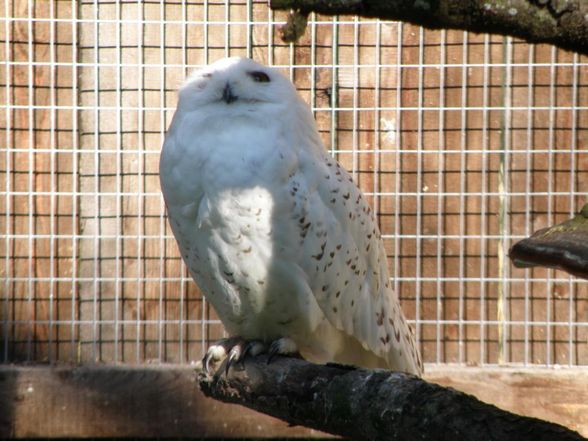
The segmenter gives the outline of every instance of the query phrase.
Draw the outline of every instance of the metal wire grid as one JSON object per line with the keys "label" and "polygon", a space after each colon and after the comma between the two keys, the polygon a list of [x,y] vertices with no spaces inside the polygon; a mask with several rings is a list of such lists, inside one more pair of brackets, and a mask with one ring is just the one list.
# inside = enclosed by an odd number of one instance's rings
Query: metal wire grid
{"label": "metal wire grid", "polygon": [[100,1],[5,2],[2,28],[4,97],[1,193],[3,258],[2,361],[188,362],[200,357],[209,340],[222,335],[222,328],[181,265],[164,213],[157,177],[158,152],[175,106],[175,90],[189,70],[228,55],[248,55],[287,71],[313,108],[326,146],[351,173],[373,202],[389,254],[394,283],[417,334],[425,360],[430,363],[561,365],[588,365],[588,299],[586,283],[549,270],[512,270],[507,259],[508,245],[538,228],[568,218],[583,203],[588,185],[587,121],[588,109],[586,60],[551,48],[529,46],[507,39],[458,32],[431,32],[403,24],[342,18],[311,17],[306,37],[296,46],[282,44],[276,31],[285,18],[268,11],[265,2],[191,1],[144,2]]}

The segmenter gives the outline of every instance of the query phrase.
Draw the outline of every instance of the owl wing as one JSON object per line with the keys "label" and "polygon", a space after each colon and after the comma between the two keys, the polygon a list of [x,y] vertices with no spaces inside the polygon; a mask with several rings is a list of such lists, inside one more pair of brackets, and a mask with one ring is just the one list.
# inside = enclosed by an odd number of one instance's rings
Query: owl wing
{"label": "owl wing", "polygon": [[358,340],[364,348],[385,360],[391,369],[418,374],[422,372],[422,365],[412,332],[404,318],[398,298],[390,283],[385,249],[371,208],[347,171],[325,152],[306,163],[302,162],[299,179],[305,182],[306,191],[299,194],[305,201],[306,209],[298,223],[304,235],[305,258],[301,264],[309,276],[309,283],[319,305],[326,317],[334,326]]}

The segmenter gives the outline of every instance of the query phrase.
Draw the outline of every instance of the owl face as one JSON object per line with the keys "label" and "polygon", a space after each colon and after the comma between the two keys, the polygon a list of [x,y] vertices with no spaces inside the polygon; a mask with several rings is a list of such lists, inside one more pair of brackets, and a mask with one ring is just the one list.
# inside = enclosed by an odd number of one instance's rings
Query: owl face
{"label": "owl face", "polygon": [[220,60],[204,68],[193,73],[186,81],[180,91],[180,101],[178,106],[186,106],[191,109],[208,105],[238,107],[245,104],[249,107],[253,104],[277,104],[289,102],[297,93],[289,80],[277,71],[257,63],[249,58],[232,57]]}

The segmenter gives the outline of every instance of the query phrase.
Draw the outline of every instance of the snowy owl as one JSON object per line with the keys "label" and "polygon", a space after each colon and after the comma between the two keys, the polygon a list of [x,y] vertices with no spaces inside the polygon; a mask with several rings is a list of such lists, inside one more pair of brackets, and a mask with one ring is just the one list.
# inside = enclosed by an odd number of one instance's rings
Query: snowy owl
{"label": "snowy owl", "polygon": [[182,256],[192,276],[217,313],[231,337],[211,346],[205,358],[206,364],[229,357],[228,365],[243,358],[246,353],[299,354],[313,363],[333,362],[421,374],[422,365],[412,332],[403,316],[397,295],[391,287],[385,250],[371,209],[351,177],[324,148],[310,110],[289,80],[279,72],[246,58],[227,58],[193,73],[180,88],[177,108],[164,142],[160,162],[160,181],[170,224]]}

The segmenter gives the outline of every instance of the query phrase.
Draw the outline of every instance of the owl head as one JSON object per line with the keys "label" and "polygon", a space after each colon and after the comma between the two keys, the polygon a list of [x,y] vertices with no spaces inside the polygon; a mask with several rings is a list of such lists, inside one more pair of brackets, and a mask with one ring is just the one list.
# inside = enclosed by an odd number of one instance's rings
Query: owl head
{"label": "owl head", "polygon": [[236,57],[222,59],[195,72],[187,78],[180,91],[179,107],[197,108],[210,105],[215,106],[222,106],[228,109],[244,105],[249,107],[253,104],[281,104],[290,102],[294,99],[298,99],[297,91],[289,79],[276,70],[260,64],[248,58]]}

